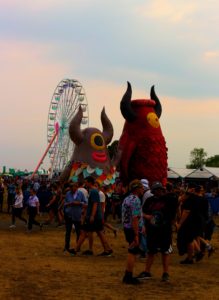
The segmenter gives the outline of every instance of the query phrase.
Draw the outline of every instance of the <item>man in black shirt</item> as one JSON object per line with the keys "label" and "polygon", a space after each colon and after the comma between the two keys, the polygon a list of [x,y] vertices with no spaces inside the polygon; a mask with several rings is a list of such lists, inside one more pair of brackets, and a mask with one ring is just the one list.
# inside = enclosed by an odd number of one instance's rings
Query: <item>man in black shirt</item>
{"label": "man in black shirt", "polygon": [[150,270],[154,260],[154,255],[159,252],[161,252],[162,256],[163,272],[162,281],[169,281],[169,275],[168,273],[169,269],[169,255],[172,251],[172,224],[175,219],[178,203],[177,197],[170,191],[166,192],[165,189],[160,182],[156,182],[152,184],[151,190],[153,194],[153,196],[147,199],[143,206],[143,216],[145,221],[145,225],[147,238],[148,256],[146,264],[145,271],[140,274],[138,278],[143,279],[150,278],[151,276]]}
{"label": "man in black shirt", "polygon": [[195,251],[197,252],[196,261],[202,260],[203,255],[200,250],[199,237],[202,237],[204,232],[204,228],[207,216],[208,210],[208,205],[207,200],[203,197],[199,195],[199,187],[193,184],[188,185],[188,190],[185,196],[185,200],[182,205],[182,212],[181,217],[177,225],[177,232],[178,230],[177,239],[177,244],[179,255],[183,255],[187,253],[187,258],[179,263],[184,264],[193,264],[193,258]]}

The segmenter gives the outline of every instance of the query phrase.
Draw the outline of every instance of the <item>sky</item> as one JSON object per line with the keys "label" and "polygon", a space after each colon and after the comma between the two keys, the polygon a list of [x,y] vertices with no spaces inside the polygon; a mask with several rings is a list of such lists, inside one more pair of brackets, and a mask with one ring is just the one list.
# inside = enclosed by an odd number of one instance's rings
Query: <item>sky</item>
{"label": "sky", "polygon": [[[0,155],[0,172],[3,167],[33,170],[47,147],[47,121],[50,102],[55,88],[62,79],[66,78],[79,80],[85,90],[89,108],[89,125],[101,129],[100,115],[103,105],[114,127],[114,140],[120,137],[124,122],[119,106],[127,85],[127,80],[131,83],[133,92],[132,99],[149,98],[151,85],[155,85],[155,89],[162,105],[163,111],[160,121],[168,149],[168,166],[178,168],[185,167],[190,161],[190,152],[195,148],[204,148],[208,157],[219,154],[219,41],[218,36],[219,20],[218,16],[219,2],[215,0],[202,1],[186,0],[119,0],[115,1],[105,0],[0,0],[0,83],[1,93],[0,120],[1,132]],[[49,163],[45,161],[45,167]]]}

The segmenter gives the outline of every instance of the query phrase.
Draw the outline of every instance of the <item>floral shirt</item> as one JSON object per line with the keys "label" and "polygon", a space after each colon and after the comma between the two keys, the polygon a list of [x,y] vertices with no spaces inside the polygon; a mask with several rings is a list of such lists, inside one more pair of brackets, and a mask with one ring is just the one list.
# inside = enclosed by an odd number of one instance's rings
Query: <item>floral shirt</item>
{"label": "floral shirt", "polygon": [[141,231],[143,224],[142,211],[141,206],[141,202],[139,198],[135,195],[131,194],[125,198],[122,205],[122,223],[124,228],[128,228],[131,229],[132,227],[132,218],[134,217],[138,217],[139,221],[139,231]]}

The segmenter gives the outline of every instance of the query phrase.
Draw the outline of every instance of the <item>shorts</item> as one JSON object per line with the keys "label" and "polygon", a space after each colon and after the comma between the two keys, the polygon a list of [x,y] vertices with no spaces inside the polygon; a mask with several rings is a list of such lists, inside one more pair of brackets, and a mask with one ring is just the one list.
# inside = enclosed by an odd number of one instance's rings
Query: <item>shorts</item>
{"label": "shorts", "polygon": [[187,252],[187,248],[188,244],[192,243],[194,239],[196,239],[199,235],[200,237],[200,232],[199,228],[195,228],[198,226],[194,226],[197,224],[193,224],[184,222],[186,223],[179,228],[177,235],[177,245],[178,251],[180,256],[186,254]]}
{"label": "shorts", "polygon": [[135,236],[134,230],[131,228],[124,228],[124,232],[125,236],[127,242],[129,243],[128,252],[135,255],[141,253],[141,251],[139,247],[137,246],[133,246],[132,243],[134,242]]}
{"label": "shorts", "polygon": [[103,231],[103,226],[102,219],[98,220],[100,219],[93,220],[95,221],[92,223],[90,223],[90,221],[86,219],[84,223],[82,224],[81,229],[87,232],[98,232]]}
{"label": "shorts", "polygon": [[172,253],[172,230],[168,228],[168,229],[165,228],[164,230],[160,229],[160,230],[153,229],[149,230],[147,230],[147,245],[148,253],[152,254],[156,254],[159,252],[163,254],[168,254]]}
{"label": "shorts", "polygon": [[53,211],[55,213],[53,214],[57,214],[58,210],[58,206],[57,203],[52,203],[54,204],[51,204],[48,208],[49,211]]}

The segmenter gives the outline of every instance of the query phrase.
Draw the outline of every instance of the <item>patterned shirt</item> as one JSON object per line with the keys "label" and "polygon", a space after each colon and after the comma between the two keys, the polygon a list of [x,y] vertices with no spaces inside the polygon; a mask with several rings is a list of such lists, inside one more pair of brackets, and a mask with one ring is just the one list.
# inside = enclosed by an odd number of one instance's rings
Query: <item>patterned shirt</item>
{"label": "patterned shirt", "polygon": [[141,206],[141,202],[137,195],[130,194],[130,195],[125,198],[122,205],[122,223],[124,228],[132,228],[132,221],[133,217],[138,217],[139,221],[139,227],[140,231],[143,225],[142,213]]}
{"label": "patterned shirt", "polygon": [[39,206],[39,200],[37,196],[35,195],[31,195],[30,197],[29,195],[28,203],[30,207],[37,207],[38,204]]}

